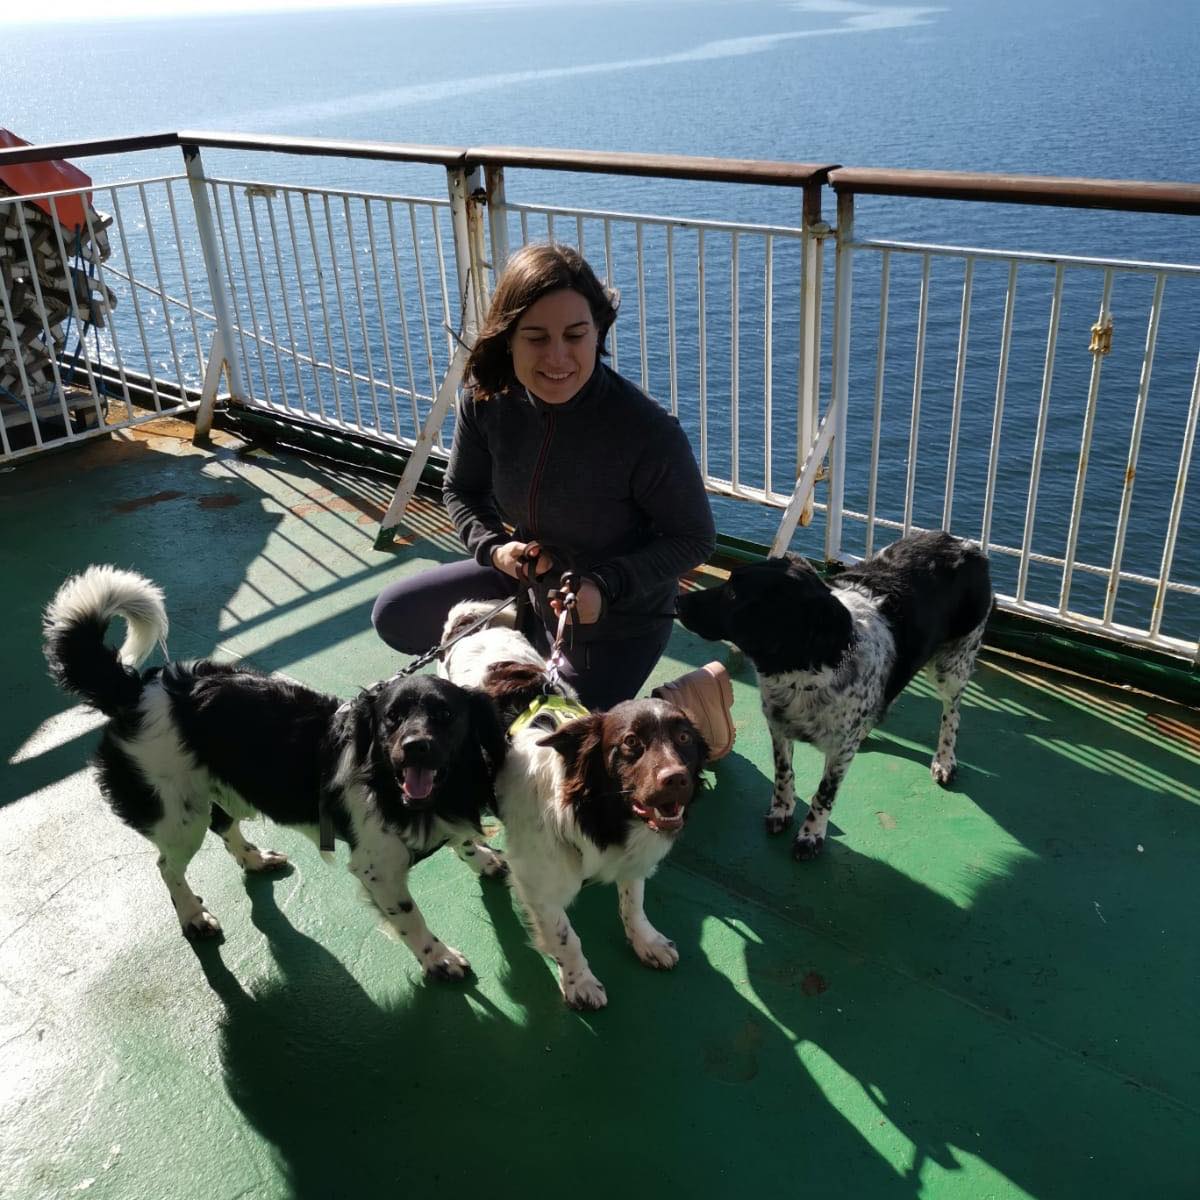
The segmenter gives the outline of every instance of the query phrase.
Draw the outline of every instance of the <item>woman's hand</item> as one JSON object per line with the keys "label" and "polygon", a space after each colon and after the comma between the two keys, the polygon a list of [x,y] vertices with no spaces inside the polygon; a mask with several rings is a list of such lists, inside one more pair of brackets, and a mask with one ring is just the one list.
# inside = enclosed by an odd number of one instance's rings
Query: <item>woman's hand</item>
{"label": "woman's hand", "polygon": [[[595,623],[602,614],[604,605],[602,594],[596,584],[591,579],[584,579],[576,595],[575,616],[580,623],[585,625]],[[550,606],[558,616],[562,611],[562,601],[556,596],[550,600]]]}
{"label": "woman's hand", "polygon": [[553,567],[553,559],[535,542],[524,543],[517,541],[511,541],[495,548],[492,552],[492,563],[495,568],[515,579],[520,578],[521,569],[533,561],[533,575],[541,576]]}

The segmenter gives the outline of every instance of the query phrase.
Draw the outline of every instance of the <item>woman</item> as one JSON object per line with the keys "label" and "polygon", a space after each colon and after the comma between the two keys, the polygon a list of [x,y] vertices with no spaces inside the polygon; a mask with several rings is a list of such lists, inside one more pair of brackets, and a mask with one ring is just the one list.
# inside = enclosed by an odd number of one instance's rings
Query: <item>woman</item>
{"label": "woman", "polygon": [[[470,355],[443,492],[447,510],[472,558],[396,582],[380,593],[371,618],[383,641],[406,653],[418,653],[437,643],[446,613],[457,600],[513,596],[526,563],[533,563],[534,606],[522,629],[540,651],[548,651],[557,622],[557,602],[546,597],[565,569],[581,574],[574,621],[568,634],[562,673],[588,707],[602,710],[638,694],[670,638],[678,578],[707,559],[715,544],[714,521],[698,468],[679,421],[601,361],[616,313],[615,298],[573,247],[534,243],[513,254],[498,282],[485,324]],[[717,757],[732,745],[728,677],[717,663],[660,690],[694,716]]]}

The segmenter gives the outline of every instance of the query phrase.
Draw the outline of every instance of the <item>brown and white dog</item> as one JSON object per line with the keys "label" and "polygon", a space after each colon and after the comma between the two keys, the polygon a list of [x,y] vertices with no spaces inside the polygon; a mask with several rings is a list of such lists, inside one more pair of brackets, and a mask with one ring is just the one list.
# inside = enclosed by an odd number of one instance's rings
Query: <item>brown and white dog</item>
{"label": "brown and white dog", "polygon": [[[599,1009],[608,1002],[605,987],[592,973],[566,911],[586,881],[614,882],[618,887],[620,916],[629,942],[642,963],[661,970],[674,967],[680,958],[674,943],[652,926],[644,911],[645,883],[672,848],[700,784],[708,747],[684,711],[659,698],[625,701],[605,713],[586,713],[568,685],[553,685],[541,654],[512,626],[493,624],[467,636],[448,649],[438,670],[454,683],[484,689],[496,702],[511,740],[505,766],[496,778],[497,805],[506,831],[506,853],[512,884],[528,917],[537,947],[558,963],[560,988],[567,1004],[578,1009]],[[486,611],[487,605],[466,601],[453,607],[447,619],[443,640]]]}

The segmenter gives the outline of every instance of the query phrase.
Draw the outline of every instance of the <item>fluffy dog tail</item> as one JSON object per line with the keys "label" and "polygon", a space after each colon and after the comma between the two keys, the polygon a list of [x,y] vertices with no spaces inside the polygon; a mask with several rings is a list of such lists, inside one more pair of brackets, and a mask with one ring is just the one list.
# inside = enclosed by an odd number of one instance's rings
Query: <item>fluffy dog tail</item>
{"label": "fluffy dog tail", "polygon": [[[45,610],[43,621],[44,650],[52,677],[63,689],[110,716],[137,703],[143,688],[138,668],[157,643],[165,649],[168,621],[161,589],[137,573],[99,564],[67,579]],[[119,651],[105,644],[105,634],[110,623],[119,615],[126,623],[127,635]]]}

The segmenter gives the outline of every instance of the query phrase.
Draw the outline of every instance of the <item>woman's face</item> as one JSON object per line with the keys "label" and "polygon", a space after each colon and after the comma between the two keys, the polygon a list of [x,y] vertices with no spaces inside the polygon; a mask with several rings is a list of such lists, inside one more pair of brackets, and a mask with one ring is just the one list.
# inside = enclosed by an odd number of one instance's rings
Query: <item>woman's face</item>
{"label": "woman's face", "polygon": [[582,294],[570,289],[560,289],[544,295],[526,310],[514,327],[510,344],[514,372],[518,381],[533,395],[549,404],[565,403],[575,396],[589,380],[596,366],[598,333],[588,302]]}

